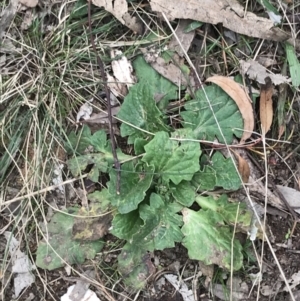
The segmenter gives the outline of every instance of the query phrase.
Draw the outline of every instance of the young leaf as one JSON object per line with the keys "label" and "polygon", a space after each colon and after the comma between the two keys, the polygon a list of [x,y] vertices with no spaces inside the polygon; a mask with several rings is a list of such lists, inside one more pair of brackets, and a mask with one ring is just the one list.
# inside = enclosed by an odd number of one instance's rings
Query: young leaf
{"label": "young leaf", "polygon": [[136,209],[143,200],[152,182],[154,167],[150,165],[140,163],[134,166],[133,162],[129,162],[122,165],[121,176],[121,181],[120,194],[116,194],[116,183],[117,175],[116,170],[111,170],[110,175],[110,181],[108,185],[109,192],[111,196],[111,204],[117,207],[118,211],[123,214],[128,213]]}
{"label": "young leaf", "polygon": [[225,91],[235,102],[239,109],[244,121],[244,131],[241,140],[242,143],[246,141],[252,134],[254,127],[254,117],[252,105],[251,101],[247,93],[242,88],[239,84],[232,79],[222,76],[212,76],[206,80],[206,81],[215,83]]}
{"label": "young leaf", "polygon": [[159,250],[174,247],[174,242],[180,242],[183,236],[180,229],[182,225],[182,217],[177,214],[178,206],[164,202],[160,196],[153,193],[150,198],[150,205],[142,204],[139,209],[139,215],[137,210],[124,215],[118,214],[113,221],[113,228],[112,233],[119,237],[125,238],[130,241],[123,248],[121,253],[118,257],[118,269],[124,278],[127,285],[136,290],[144,287],[147,279],[155,270],[150,257],[148,251]]}
{"label": "young leaf", "polygon": [[123,214],[117,213],[112,222],[112,228],[111,233],[117,237],[121,239],[123,239],[129,241],[131,240],[133,235],[139,231],[143,224],[143,222],[139,215],[139,211],[138,209],[125,214]]}
{"label": "young leaf", "polygon": [[90,177],[89,177],[92,181],[96,182],[98,181],[99,173],[100,171],[105,172],[107,172],[108,164],[108,163],[105,159],[102,154],[86,154],[88,155],[84,155],[77,157],[73,158],[67,161],[68,167],[72,174],[75,177],[80,175],[81,171],[84,171],[88,165],[93,164],[96,166],[91,171]]}
{"label": "young leaf", "polygon": [[121,126],[121,133],[122,137],[129,136],[128,143],[133,144],[136,138],[144,138],[149,135],[139,129],[141,129],[151,133],[155,133],[164,130],[168,130],[168,126],[164,123],[161,111],[157,107],[154,99],[153,92],[150,87],[150,86],[144,83],[139,83],[129,89],[129,94],[125,97],[124,102],[118,114],[118,118],[120,118],[123,122]]}
{"label": "young leaf", "polygon": [[[107,134],[103,131],[98,131],[93,135],[88,135],[89,132],[87,131],[85,142],[88,142],[88,145],[92,145],[97,153],[93,153],[75,157],[67,161],[68,166],[71,172],[74,176],[78,176],[83,171],[87,168],[87,166],[92,164],[94,165],[89,173],[89,177],[93,182],[97,182],[100,174],[100,172],[107,172],[109,166],[111,166],[114,162],[114,160],[110,144],[107,140]],[[127,160],[131,158],[131,156],[124,154],[119,150],[117,150],[118,157],[119,161]]]}
{"label": "young leaf", "polygon": [[229,224],[234,225],[236,222],[238,228],[240,227],[245,229],[246,227],[250,227],[253,214],[247,207],[246,203],[228,202],[226,195],[222,195],[219,199],[215,199],[211,196],[206,197],[202,196],[197,196],[195,200],[203,210],[210,210],[214,211],[218,213],[222,216],[222,220]]}
{"label": "young leaf", "polygon": [[166,182],[170,180],[175,184],[179,184],[183,180],[191,181],[194,173],[199,170],[199,159],[201,153],[199,143],[190,141],[179,141],[171,140],[167,132],[158,132],[155,136],[145,147],[146,153],[141,161],[147,162],[155,167],[155,172],[161,174],[162,180]]}
{"label": "young leaf", "polygon": [[[54,214],[48,226],[47,241],[41,241],[38,246],[37,252],[36,265],[41,268],[51,270],[64,266],[64,262],[56,255],[56,253],[65,261],[69,264],[79,264],[84,262],[85,258],[91,259],[102,249],[104,242],[100,240],[93,242],[88,242],[76,241],[72,239],[72,230],[74,223],[74,217],[67,214],[58,212]],[[79,209],[73,208],[69,208],[66,213],[72,214],[76,214]]]}
{"label": "young leaf", "polygon": [[169,102],[169,100],[177,99],[177,90],[178,90],[177,86],[172,83],[166,79],[162,76],[148,64],[146,63],[145,59],[140,55],[133,63],[134,68],[139,82],[143,82],[147,84],[154,98],[158,95],[162,96],[159,101],[158,106],[161,109],[165,109]]}
{"label": "young leaf", "polygon": [[82,154],[83,154],[87,147],[89,146],[93,146],[96,152],[106,152],[111,153],[111,148],[110,144],[107,140],[107,136],[105,132],[106,131],[100,130],[98,131],[92,135],[91,132],[90,128],[86,125],[84,125],[81,130],[76,136],[76,134],[73,130],[68,137],[68,142],[65,146],[67,151],[69,154],[73,154],[75,152]]}
{"label": "young leaf", "polygon": [[206,165],[202,168],[204,169],[196,173],[195,174],[192,180],[192,185],[198,190],[204,191],[205,190],[212,190],[215,188],[216,184],[216,171],[210,166]]}
{"label": "young leaf", "polygon": [[202,190],[211,190],[215,187],[221,187],[228,190],[236,190],[240,187],[241,183],[239,176],[231,159],[232,158],[225,158],[221,153],[217,151],[210,160],[206,160],[206,157],[207,156],[203,156],[202,159],[207,161],[208,165],[204,165],[203,171],[196,173],[193,179],[193,186],[201,189]]}
{"label": "young leaf", "polygon": [[162,199],[159,194],[152,193],[150,197],[150,205],[142,204],[139,209],[140,217],[144,222],[143,226],[138,229],[140,230],[132,236],[131,241],[132,245],[144,248],[149,251],[158,250],[162,250],[166,248],[170,248],[175,246],[175,242],[180,242],[183,238],[180,228],[182,224],[182,217],[176,213],[178,208],[177,205],[169,204]]}
{"label": "young leaf", "polygon": [[[276,24],[282,23],[281,22],[281,18],[282,18],[280,14],[276,8],[272,5],[272,3],[267,0],[257,0],[257,2],[261,4],[266,10],[269,15],[270,19]],[[273,17],[273,18],[271,17],[272,15]],[[274,21],[277,20],[276,22]]]}
{"label": "young leaf", "polygon": [[203,22],[195,21],[191,21],[187,27],[185,28],[184,32],[189,33],[187,32],[193,31],[198,28],[202,26],[203,24]]}
{"label": "young leaf", "polygon": [[139,138],[136,138],[134,142],[134,147],[135,155],[139,155],[144,153],[145,151],[144,146],[149,142],[145,139]]}
{"label": "young leaf", "polygon": [[70,134],[69,134],[67,142],[65,144],[65,148],[68,154],[72,154],[76,152],[80,154],[83,154],[86,148],[91,145],[91,140],[90,142],[91,136],[91,132],[90,128],[86,125],[84,125],[77,135],[73,130]]}
{"label": "young leaf", "polygon": [[217,152],[213,155],[212,160],[212,166],[214,169],[216,173],[216,186],[223,187],[224,189],[231,190],[236,190],[240,187],[241,183],[239,176],[236,170],[231,158],[224,158],[224,156],[219,152]]}
{"label": "young leaf", "polygon": [[186,207],[190,207],[193,203],[195,199],[196,194],[195,192],[195,188],[187,181],[183,181],[178,184],[179,185],[170,184],[171,190],[171,192],[175,200],[179,203]]}
{"label": "young leaf", "polygon": [[[108,153],[96,153],[88,154],[73,158],[67,161],[68,167],[71,172],[74,176],[79,176],[81,172],[85,170],[87,166],[92,164],[94,165],[89,173],[89,177],[93,182],[97,182],[99,177],[100,172],[107,172],[109,166],[110,166],[114,163],[114,159],[112,153],[106,152]],[[131,159],[131,156],[118,152],[118,157],[119,161]]]}
{"label": "young leaf", "polygon": [[[219,213],[209,210],[201,210],[196,212],[185,207],[182,211],[184,224],[182,228],[182,232],[185,236],[183,240],[183,245],[187,248],[190,259],[199,260],[203,261],[206,265],[215,264],[223,268],[237,270],[239,270],[242,266],[242,262],[243,258],[242,253],[242,247],[240,243],[237,239],[234,239],[232,247],[232,239],[233,233],[230,232],[229,226],[223,224],[222,217]],[[231,264],[231,249],[233,247],[233,261]]]}
{"label": "young leaf", "polygon": [[[186,128],[191,128],[194,132],[196,139],[203,139],[213,141],[217,137],[218,140],[223,143],[225,142],[221,134],[211,110],[208,105],[204,90],[198,90],[196,93],[196,99],[187,102],[185,106],[186,111],[180,112],[184,120],[183,125]],[[234,133],[237,137],[241,137],[243,132],[243,120],[236,104],[222,89],[215,85],[210,86],[205,88],[206,95],[210,100],[213,109],[223,134],[227,143],[231,143],[233,138]]]}
{"label": "young leaf", "polygon": [[100,130],[96,132],[90,137],[90,142],[93,147],[95,152],[100,152],[112,154],[111,148],[111,144],[107,139],[107,135],[104,130]]}

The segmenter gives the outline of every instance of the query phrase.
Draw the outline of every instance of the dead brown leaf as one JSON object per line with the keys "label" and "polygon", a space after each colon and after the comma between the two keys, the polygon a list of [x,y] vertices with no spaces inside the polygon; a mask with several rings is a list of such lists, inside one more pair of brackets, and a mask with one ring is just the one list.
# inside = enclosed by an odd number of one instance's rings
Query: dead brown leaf
{"label": "dead brown leaf", "polygon": [[110,100],[113,107],[119,103],[117,99],[117,97],[121,98],[122,99],[128,94],[128,90],[125,84],[120,83],[115,77],[107,73],[106,72],[107,79],[107,83],[109,88],[111,92],[110,96]]}
{"label": "dead brown leaf", "polygon": [[300,192],[297,190],[293,188],[286,186],[276,185],[279,190],[284,196],[291,207],[292,208],[298,213],[300,213]]}
{"label": "dead brown leaf", "polygon": [[[133,68],[131,62],[123,55],[122,51],[113,49],[111,51],[111,57],[113,60],[111,64],[112,69],[114,76],[117,80],[117,83],[121,85],[126,85],[128,89],[136,82],[136,80],[133,75]],[[127,93],[124,94],[123,97],[127,95]]]}
{"label": "dead brown leaf", "polygon": [[243,182],[244,183],[248,183],[250,175],[250,168],[248,162],[240,155],[236,152],[232,150],[232,151],[238,162],[238,170],[242,178]]}
{"label": "dead brown leaf", "polygon": [[[194,30],[187,33],[185,30],[189,24],[191,22],[188,20],[180,20],[178,25],[172,38],[168,46],[169,50],[175,50],[182,58],[184,55],[184,51],[187,52],[193,40],[195,35],[195,31]],[[180,43],[178,41],[179,39]]]}
{"label": "dead brown leaf", "polygon": [[133,31],[137,33],[142,34],[143,30],[143,25],[141,21],[137,18],[130,15],[128,11],[128,4],[126,0],[92,0],[93,4],[99,7],[104,7],[104,9],[112,14],[124,25],[125,25]]}
{"label": "dead brown leaf", "polygon": [[261,84],[265,84],[265,78],[269,76],[271,80],[274,85],[279,85],[283,83],[287,83],[291,81],[291,79],[281,74],[270,74],[266,68],[256,61],[252,60],[248,60],[248,61],[241,60],[240,63],[241,68],[241,72],[245,75],[246,73],[249,77],[249,78],[254,80]]}
{"label": "dead brown leaf", "polygon": [[[90,118],[80,121],[81,123],[86,124],[108,124],[108,113],[105,111],[95,114],[93,114]],[[117,107],[112,107],[111,110],[112,116],[116,116],[120,109],[120,106],[115,106]],[[117,120],[114,118],[112,118],[112,122],[117,124]]]}
{"label": "dead brown leaf", "polygon": [[23,20],[21,26],[21,30],[26,30],[30,27],[34,20],[37,16],[37,12],[36,14],[35,10],[27,9],[23,18]]}
{"label": "dead brown leaf", "polygon": [[185,77],[179,67],[172,63],[166,63],[164,59],[162,57],[158,57],[156,61],[157,62],[151,63],[151,65],[156,71],[169,80],[178,86],[182,85],[187,86],[187,81]]}
{"label": "dead brown leaf", "polygon": [[1,49],[1,53],[13,55],[21,52],[21,50],[20,48],[16,48],[13,42],[13,38],[8,32],[7,34],[6,32],[5,37],[2,41],[0,51]]}
{"label": "dead brown leaf", "polygon": [[220,87],[234,100],[238,107],[243,118],[244,122],[244,130],[243,134],[241,138],[241,143],[244,143],[252,134],[254,127],[254,116],[251,101],[248,95],[239,84],[232,79],[222,76],[212,76],[205,81],[214,83]]}
{"label": "dead brown leaf", "polygon": [[28,7],[32,8],[37,6],[38,2],[38,0],[19,0],[19,2],[27,7]]}
{"label": "dead brown leaf", "polygon": [[183,64],[180,59],[178,55],[175,54],[173,57],[173,61],[177,62],[176,63],[176,64],[172,62],[167,62],[157,53],[150,51],[146,49],[141,49],[142,52],[146,61],[159,73],[170,81],[178,86],[182,85],[187,86],[188,82],[186,78],[181,70],[178,66],[180,66],[180,64]]}
{"label": "dead brown leaf", "polygon": [[[68,288],[68,293],[61,297],[61,300],[69,300],[74,301],[91,300],[89,301],[96,300],[100,300],[92,294],[96,294],[90,290],[89,289],[90,284],[93,278],[94,280],[96,274],[94,270],[87,270],[83,272],[83,276],[77,279],[75,286],[74,285],[72,289]],[[88,282],[87,279],[91,279]]]}
{"label": "dead brown leaf", "polygon": [[215,1],[209,0],[196,1],[186,0],[175,0],[171,1],[161,0],[150,0],[150,4],[153,11],[157,12],[164,13],[169,20],[180,19],[189,19],[196,20],[201,22],[215,24],[222,23],[223,26],[235,32],[249,36],[263,39],[279,41],[284,41],[290,38],[290,35],[281,30],[279,27],[274,27],[273,21],[266,18],[260,17],[249,11],[245,12],[244,7],[236,0],[230,0],[232,1],[224,0]]}
{"label": "dead brown leaf", "polygon": [[285,131],[285,125],[280,125],[278,131],[278,138],[279,140]]}
{"label": "dead brown leaf", "polygon": [[272,124],[273,116],[273,104],[272,99],[273,91],[272,82],[270,78],[271,77],[266,77],[265,80],[265,84],[261,85],[260,102],[260,117],[262,128],[263,135],[267,133],[269,131]]}

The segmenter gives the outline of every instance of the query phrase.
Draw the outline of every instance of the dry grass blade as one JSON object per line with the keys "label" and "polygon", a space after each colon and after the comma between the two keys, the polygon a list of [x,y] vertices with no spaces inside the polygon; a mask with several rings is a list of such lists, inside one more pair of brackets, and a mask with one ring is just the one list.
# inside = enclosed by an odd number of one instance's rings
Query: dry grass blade
{"label": "dry grass blade", "polygon": [[269,131],[272,124],[273,118],[273,108],[272,97],[273,91],[271,79],[269,77],[265,77],[265,84],[261,85],[260,104],[260,117],[262,128],[263,135],[264,135]]}
{"label": "dry grass blade", "polygon": [[214,83],[223,89],[236,103],[239,109],[244,121],[244,130],[243,134],[241,138],[241,143],[244,143],[252,134],[254,127],[254,116],[251,101],[248,95],[238,83],[231,79],[223,76],[212,76],[205,81]]}

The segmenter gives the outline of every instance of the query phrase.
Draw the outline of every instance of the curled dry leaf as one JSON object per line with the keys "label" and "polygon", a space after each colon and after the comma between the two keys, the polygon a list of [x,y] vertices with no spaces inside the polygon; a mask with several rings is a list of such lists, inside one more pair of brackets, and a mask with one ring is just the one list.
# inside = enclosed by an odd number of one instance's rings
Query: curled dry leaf
{"label": "curled dry leaf", "polygon": [[272,99],[273,91],[272,82],[270,78],[271,77],[266,77],[265,80],[265,84],[261,85],[260,102],[260,117],[262,128],[262,132],[264,136],[269,130],[271,126],[273,118],[273,106]]}
{"label": "curled dry leaf", "polygon": [[232,150],[232,151],[238,162],[238,170],[240,174],[243,181],[243,183],[248,183],[250,175],[250,168],[248,162],[240,155],[236,152]]}
{"label": "curled dry leaf", "polygon": [[84,120],[89,119],[93,111],[93,107],[91,105],[89,101],[87,101],[81,106],[77,114],[76,118],[76,122],[79,122],[81,118],[82,119]]}
{"label": "curled dry leaf", "polygon": [[214,83],[220,87],[234,100],[238,107],[243,118],[244,122],[244,130],[243,134],[241,138],[241,143],[244,143],[252,134],[254,127],[254,116],[251,101],[248,95],[244,90],[238,83],[231,79],[227,77],[221,76],[212,76],[205,81]]}
{"label": "curled dry leaf", "polygon": [[[102,111],[102,112],[92,115],[91,117],[82,121],[81,122],[81,123],[86,124],[108,124],[108,115],[107,111]],[[111,110],[112,116],[116,116],[120,109],[120,106],[115,106],[117,107],[112,107]],[[117,120],[114,118],[112,118],[112,123],[117,123]]]}
{"label": "curled dry leaf", "polygon": [[124,84],[129,88],[133,85],[136,81],[133,75],[132,76],[133,68],[130,61],[123,55],[122,51],[118,50],[111,50],[111,58],[113,59],[112,63],[111,63],[114,76],[118,81],[119,83]]}

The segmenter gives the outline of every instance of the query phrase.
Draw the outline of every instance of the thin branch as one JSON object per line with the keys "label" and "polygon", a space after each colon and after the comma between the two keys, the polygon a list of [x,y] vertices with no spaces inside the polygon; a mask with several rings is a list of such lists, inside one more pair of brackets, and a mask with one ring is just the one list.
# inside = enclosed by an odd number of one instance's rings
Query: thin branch
{"label": "thin branch", "polygon": [[117,194],[120,194],[120,163],[117,156],[116,147],[116,143],[112,123],[113,125],[112,118],[111,106],[110,97],[110,91],[108,85],[103,62],[98,53],[96,47],[94,37],[92,33],[91,14],[91,0],[89,0],[88,3],[88,20],[90,35],[90,39],[93,50],[95,53],[97,61],[100,71],[103,82],[105,94],[106,94],[107,102],[108,119],[110,138],[112,148],[112,152],[114,160],[114,164],[117,172],[117,176],[116,189]]}

